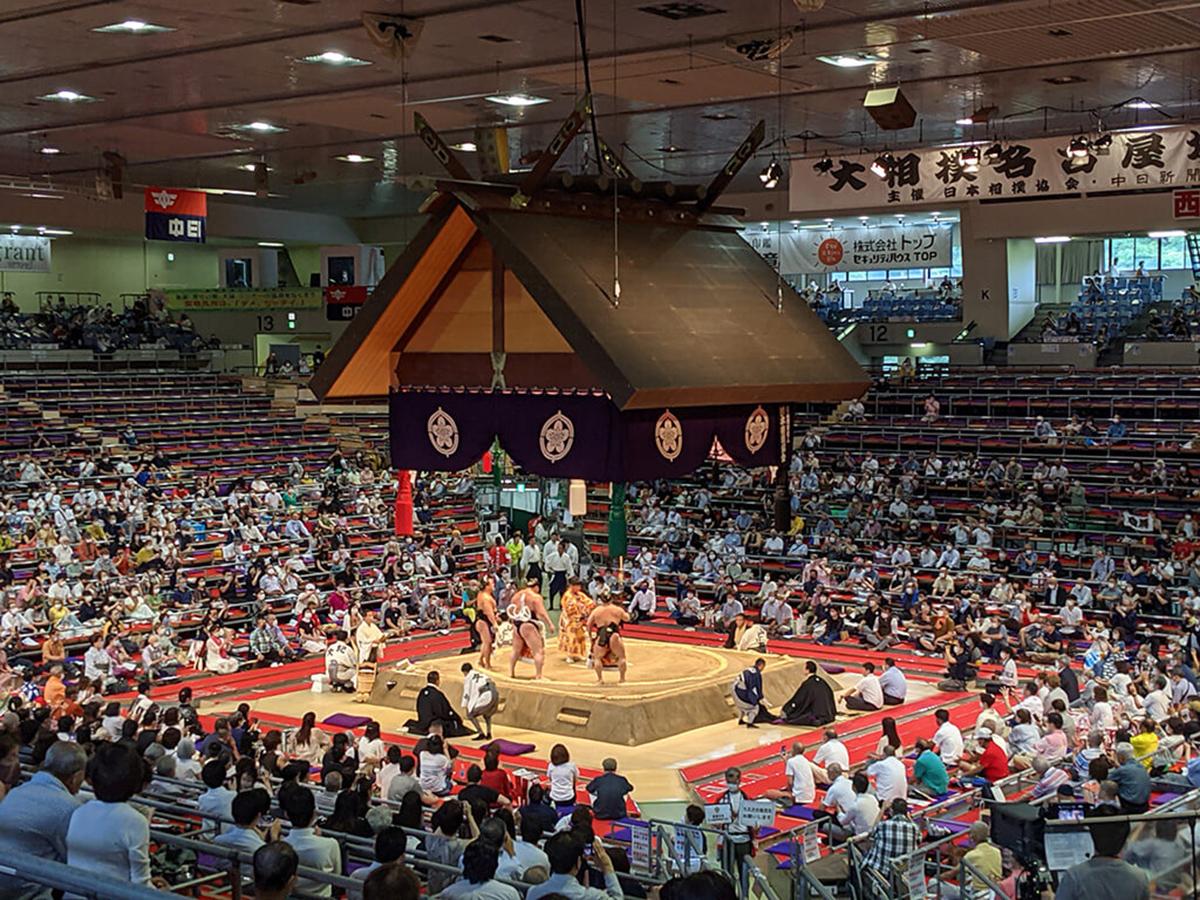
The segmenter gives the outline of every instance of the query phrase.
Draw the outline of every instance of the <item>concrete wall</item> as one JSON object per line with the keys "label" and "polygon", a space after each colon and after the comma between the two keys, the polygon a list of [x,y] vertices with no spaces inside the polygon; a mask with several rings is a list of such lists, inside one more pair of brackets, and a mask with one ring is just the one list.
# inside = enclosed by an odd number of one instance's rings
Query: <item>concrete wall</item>
{"label": "concrete wall", "polygon": [[1124,365],[1152,366],[1194,366],[1200,363],[1200,342],[1187,341],[1165,342],[1130,341],[1125,343],[1123,359]]}
{"label": "concrete wall", "polygon": [[1007,357],[1009,365],[1028,366],[1060,365],[1084,368],[1095,368],[1098,351],[1093,343],[1054,342],[1042,344],[1013,343],[1007,347]]}

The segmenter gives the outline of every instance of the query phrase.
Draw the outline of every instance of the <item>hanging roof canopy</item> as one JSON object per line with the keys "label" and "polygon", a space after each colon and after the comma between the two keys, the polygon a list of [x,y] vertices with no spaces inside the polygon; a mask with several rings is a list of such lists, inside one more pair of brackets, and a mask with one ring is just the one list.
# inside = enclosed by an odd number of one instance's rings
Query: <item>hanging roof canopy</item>
{"label": "hanging roof canopy", "polygon": [[[621,409],[839,400],[859,396],[867,388],[867,376],[814,312],[737,233],[738,222],[725,216],[699,213],[669,203],[639,202],[622,197],[619,226],[614,229],[613,194],[550,192],[539,194],[524,209],[513,209],[511,187],[444,181],[429,206],[430,219],[390,269],[312,379],[311,387],[321,399],[382,396],[405,381],[404,357],[433,308],[457,292],[455,277],[484,244],[494,262],[510,272],[575,358],[570,366],[537,366],[540,381],[528,387],[589,387],[604,390]],[[463,361],[448,353],[443,359],[460,362],[461,381],[439,369],[442,386],[480,386]],[[462,327],[466,316],[447,320],[446,333]],[[569,383],[557,382],[555,369],[574,371]],[[518,355],[501,343],[486,350],[506,350],[513,366]]]}

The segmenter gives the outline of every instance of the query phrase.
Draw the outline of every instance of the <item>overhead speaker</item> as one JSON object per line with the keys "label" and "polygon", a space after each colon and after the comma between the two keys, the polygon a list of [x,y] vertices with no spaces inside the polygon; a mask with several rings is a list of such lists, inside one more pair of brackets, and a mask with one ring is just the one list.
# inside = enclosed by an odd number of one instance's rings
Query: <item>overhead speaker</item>
{"label": "overhead speaker", "polygon": [[873,89],[868,92],[864,101],[864,106],[878,126],[885,130],[900,130],[913,127],[916,117],[916,111],[898,86],[893,87]]}

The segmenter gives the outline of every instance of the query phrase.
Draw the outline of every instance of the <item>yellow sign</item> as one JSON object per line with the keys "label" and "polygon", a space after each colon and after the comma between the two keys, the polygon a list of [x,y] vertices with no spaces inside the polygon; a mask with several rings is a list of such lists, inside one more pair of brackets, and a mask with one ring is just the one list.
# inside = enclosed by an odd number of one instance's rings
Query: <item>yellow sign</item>
{"label": "yellow sign", "polygon": [[195,310],[273,310],[296,309],[320,309],[323,305],[322,288],[235,289],[165,290],[167,308],[174,311]]}

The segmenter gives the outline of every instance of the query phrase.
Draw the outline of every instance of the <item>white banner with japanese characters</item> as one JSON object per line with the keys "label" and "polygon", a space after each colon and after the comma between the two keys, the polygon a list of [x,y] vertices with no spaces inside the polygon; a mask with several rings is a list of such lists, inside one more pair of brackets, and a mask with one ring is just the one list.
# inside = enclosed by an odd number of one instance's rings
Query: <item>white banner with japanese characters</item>
{"label": "white banner with japanese characters", "polygon": [[952,230],[950,226],[902,226],[826,229],[795,229],[785,224],[778,228],[772,224],[766,230],[756,227],[744,229],[741,236],[784,275],[914,268],[949,268],[952,264]]}
{"label": "white banner with japanese characters", "polygon": [[780,270],[786,274],[914,268],[933,268],[950,267],[952,263],[952,229],[947,226],[904,226],[900,227],[842,229],[835,231],[801,229],[785,232],[780,243]]}
{"label": "white banner with japanese characters", "polygon": [[881,177],[871,170],[878,154],[837,154],[793,160],[790,167],[789,198],[792,212],[811,212],[868,207],[926,205],[968,200],[1007,199],[1191,186],[1200,185],[1200,129],[1183,125],[1107,134],[1108,143],[1089,140],[1086,154],[1076,156],[1067,152],[1071,138],[1060,136],[1008,142],[982,142],[971,146],[979,155],[978,170],[972,171],[962,157],[967,145],[892,153]]}

